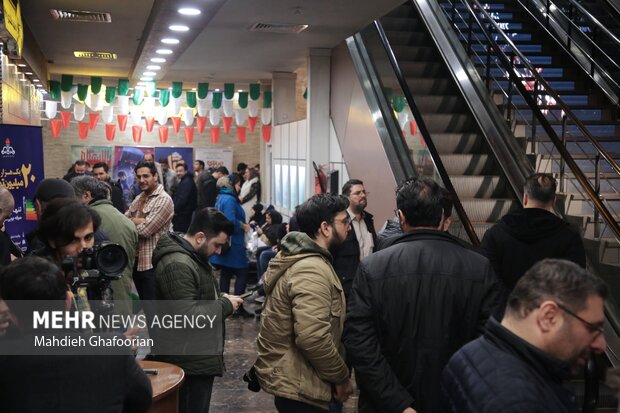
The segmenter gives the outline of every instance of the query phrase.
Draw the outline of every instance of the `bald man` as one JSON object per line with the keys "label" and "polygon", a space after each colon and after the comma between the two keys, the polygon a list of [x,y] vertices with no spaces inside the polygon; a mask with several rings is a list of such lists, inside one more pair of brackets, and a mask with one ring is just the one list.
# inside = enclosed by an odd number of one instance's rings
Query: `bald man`
{"label": "bald man", "polygon": [[21,249],[13,243],[9,235],[5,230],[4,226],[4,222],[12,213],[15,206],[14,198],[9,190],[4,187],[0,186],[0,268],[1,268],[9,264],[13,259],[23,256]]}

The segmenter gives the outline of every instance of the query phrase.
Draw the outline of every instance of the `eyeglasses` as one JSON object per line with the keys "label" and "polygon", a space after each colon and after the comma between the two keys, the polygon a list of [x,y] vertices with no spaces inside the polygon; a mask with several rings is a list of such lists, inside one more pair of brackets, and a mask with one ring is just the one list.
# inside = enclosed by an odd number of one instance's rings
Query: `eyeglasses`
{"label": "eyeglasses", "polygon": [[596,333],[597,335],[600,334],[604,334],[604,329],[602,326],[590,323],[579,316],[565,307],[564,305],[557,303],[558,307],[566,313],[575,318],[584,324],[589,332],[593,334]]}

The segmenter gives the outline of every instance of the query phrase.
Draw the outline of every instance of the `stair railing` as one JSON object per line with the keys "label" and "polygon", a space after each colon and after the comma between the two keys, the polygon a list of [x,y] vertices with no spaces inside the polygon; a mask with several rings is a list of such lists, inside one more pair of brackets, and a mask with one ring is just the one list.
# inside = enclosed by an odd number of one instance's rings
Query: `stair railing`
{"label": "stair railing", "polygon": [[[615,235],[616,239],[620,242],[620,227],[596,190],[589,181],[542,111],[561,110],[561,114],[573,123],[595,149],[602,159],[606,161],[611,172],[620,175],[620,167],[611,154],[595,139],[587,128],[576,116],[560,96],[538,72],[528,59],[515,45],[511,39],[494,19],[477,0],[451,0],[452,10],[444,10],[447,16],[458,14],[457,3],[463,5],[469,15],[461,19],[466,22],[471,18],[480,29],[487,42],[487,53],[494,53],[494,60],[499,62],[513,88],[516,88],[532,112],[532,138],[536,138],[536,128],[539,124],[545,131],[564,163],[570,169],[594,207]],[[527,76],[517,72],[516,67],[517,63],[525,66]],[[493,36],[498,36],[507,47],[500,46]],[[472,45],[467,43],[466,50],[473,50]],[[470,23],[466,23],[469,31],[473,31]],[[506,53],[503,49],[509,49],[511,56]],[[468,35],[467,41],[471,42],[472,37]],[[512,93],[507,96],[509,100]]]}

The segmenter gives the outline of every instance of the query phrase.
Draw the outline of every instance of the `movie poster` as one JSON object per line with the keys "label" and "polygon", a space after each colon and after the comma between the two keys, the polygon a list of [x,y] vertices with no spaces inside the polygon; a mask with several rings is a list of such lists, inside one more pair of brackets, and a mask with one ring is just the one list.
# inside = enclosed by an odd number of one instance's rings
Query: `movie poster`
{"label": "movie poster", "polygon": [[15,244],[25,251],[27,247],[26,235],[36,228],[37,220],[33,198],[38,185],[44,178],[42,131],[41,127],[0,124],[0,184],[10,190],[16,203],[12,214],[4,222],[6,230]]}
{"label": "movie poster", "polygon": [[233,168],[233,152],[232,148],[228,147],[226,148],[197,148],[195,151],[195,160],[203,160],[205,163],[205,169],[212,168],[216,168],[224,165],[231,173],[236,171],[236,168]]}
{"label": "movie poster", "polygon": [[123,195],[128,205],[139,192],[139,188],[134,189],[132,194],[132,186],[134,183],[134,178],[135,176],[134,169],[138,162],[142,160],[145,154],[154,154],[154,148],[152,147],[114,146],[114,154],[113,179],[118,180],[123,190]]}
{"label": "movie poster", "polygon": [[111,175],[113,167],[112,161],[113,153],[113,147],[95,146],[87,146],[71,145],[71,162],[74,163],[78,160],[86,160],[92,167],[95,163],[104,162],[109,166]]}
{"label": "movie poster", "polygon": [[176,148],[174,147],[155,147],[155,159],[158,161],[163,158],[167,160],[169,167],[174,170],[177,164],[182,162],[186,163],[190,172],[193,172],[193,148],[181,147]]}

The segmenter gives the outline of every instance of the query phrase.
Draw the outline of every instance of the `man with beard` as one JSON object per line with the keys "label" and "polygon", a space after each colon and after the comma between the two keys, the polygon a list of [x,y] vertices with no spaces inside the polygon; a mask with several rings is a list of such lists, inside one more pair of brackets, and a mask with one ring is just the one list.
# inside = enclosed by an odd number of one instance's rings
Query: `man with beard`
{"label": "man with beard", "polygon": [[[192,316],[203,315],[208,312],[207,300],[215,300],[221,307],[223,318],[227,317],[237,310],[243,301],[240,297],[223,294],[218,289],[213,269],[208,260],[209,256],[220,254],[223,246],[227,244],[229,236],[233,233],[233,223],[227,220],[223,214],[213,208],[205,208],[197,212],[185,234],[181,236],[174,233],[162,235],[153,254],[153,262],[156,269],[157,291],[157,299],[182,301],[187,304],[185,314]],[[224,367],[223,354],[208,355],[158,356],[155,348],[155,359],[172,363],[182,367],[186,375],[179,394],[180,413],[204,413],[209,411],[209,407],[214,377],[223,375]],[[181,340],[174,331],[163,329],[160,338],[174,342]],[[179,343],[179,348],[184,347],[185,343]]]}
{"label": "man with beard", "polygon": [[279,413],[322,412],[327,410],[332,396],[343,403],[352,392],[348,369],[339,347],[345,316],[345,299],[340,282],[332,267],[329,249],[345,241],[350,227],[350,218],[346,211],[348,202],[345,198],[330,194],[317,194],[296,208],[296,218],[301,232],[291,232],[282,239],[280,252],[271,261],[265,276],[264,286],[267,298],[262,313],[258,340],[258,356],[255,367],[257,377],[263,390],[275,396],[275,405]]}
{"label": "man with beard", "polygon": [[192,217],[197,205],[197,192],[192,175],[185,163],[180,163],[176,165],[176,171],[177,175],[180,180],[177,189],[172,197],[174,206],[173,230],[177,232],[185,233],[189,227]]}
{"label": "man with beard", "polygon": [[443,398],[446,411],[455,413],[530,412],[534,413],[553,412],[578,412],[574,394],[563,386],[562,382],[568,378],[571,369],[581,369],[594,352],[603,352],[607,348],[603,329],[604,319],[604,301],[607,295],[607,287],[601,279],[590,274],[574,263],[564,260],[547,259],[536,264],[519,280],[509,298],[504,318],[500,323],[492,317],[487,324],[485,334],[462,348],[453,356],[443,372],[442,381]]}
{"label": "man with beard", "polygon": [[341,281],[347,301],[348,301],[350,291],[360,260],[368,256],[374,252],[377,238],[374,226],[373,215],[365,211],[367,204],[367,194],[363,182],[358,179],[351,179],[345,183],[342,189],[342,194],[348,198],[349,204],[347,211],[351,220],[352,230],[348,233],[347,238],[343,244],[331,251],[333,255],[333,266]]}
{"label": "man with beard", "polygon": [[110,199],[114,207],[120,212],[124,214],[127,208],[123,195],[123,190],[120,184],[112,180],[109,174],[109,167],[107,163],[103,162],[97,162],[93,167],[93,175],[97,180],[102,181],[106,183],[110,186],[111,190]]}

